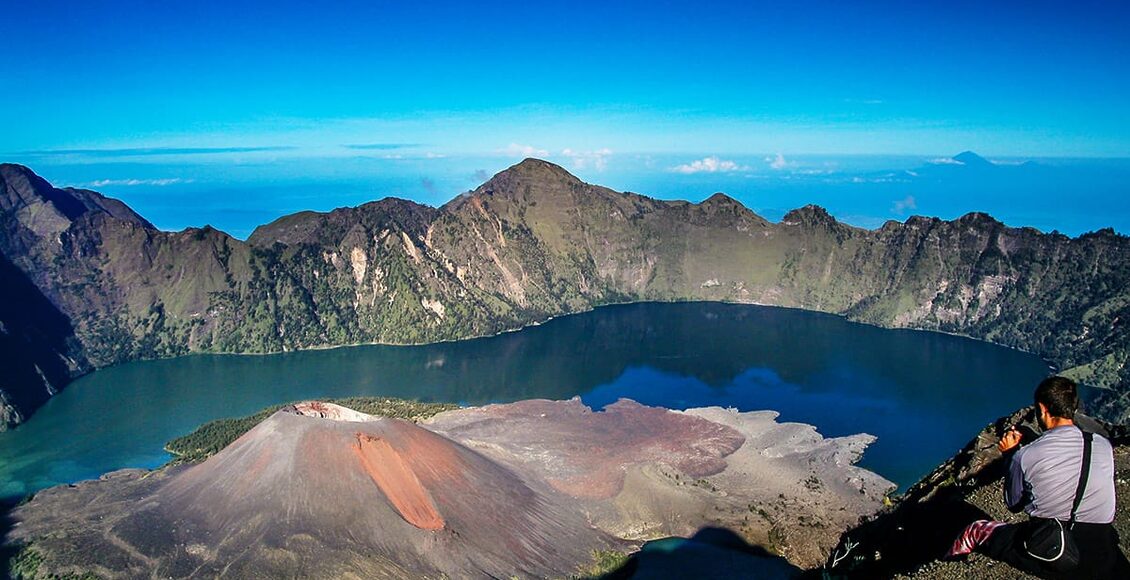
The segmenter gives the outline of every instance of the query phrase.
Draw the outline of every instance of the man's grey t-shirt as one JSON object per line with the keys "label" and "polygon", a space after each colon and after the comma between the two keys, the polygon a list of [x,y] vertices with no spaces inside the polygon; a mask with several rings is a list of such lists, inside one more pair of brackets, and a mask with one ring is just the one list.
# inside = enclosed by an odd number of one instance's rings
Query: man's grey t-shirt
{"label": "man's grey t-shirt", "polygon": [[[1013,509],[1022,508],[1031,516],[1069,520],[1082,466],[1083,440],[1082,433],[1078,427],[1070,425],[1057,427],[1042,434],[1036,441],[1019,449],[1012,459],[1005,490],[1006,503]],[[1108,440],[1096,434],[1093,438],[1091,463],[1086,490],[1077,513],[1077,521],[1092,523],[1111,523],[1115,515],[1114,465],[1112,447]]]}

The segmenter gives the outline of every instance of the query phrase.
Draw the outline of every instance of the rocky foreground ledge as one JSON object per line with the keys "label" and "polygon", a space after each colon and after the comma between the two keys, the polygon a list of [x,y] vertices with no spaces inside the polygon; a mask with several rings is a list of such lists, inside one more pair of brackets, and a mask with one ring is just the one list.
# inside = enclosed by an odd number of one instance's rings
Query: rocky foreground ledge
{"label": "rocky foreground ledge", "polygon": [[[905,578],[939,580],[955,578],[998,579],[1034,578],[1009,566],[976,553],[961,561],[945,562],[939,560],[966,524],[978,518],[1012,522],[1023,521],[1028,516],[1010,513],[1003,502],[1003,479],[1010,459],[1002,455],[995,445],[1011,426],[1023,426],[1034,436],[1038,431],[1033,410],[1029,407],[997,420],[986,427],[961,450],[908,490],[891,506],[846,532],[822,570],[824,578]],[[1116,495],[1118,499],[1114,524],[1120,536],[1122,551],[1130,556],[1130,459],[1130,427],[1102,422],[1080,414],[1075,421],[1084,429],[1106,436],[1114,445]]]}
{"label": "rocky foreground ledge", "polygon": [[645,540],[670,536],[689,536],[704,528],[725,528],[803,568],[823,564],[843,532],[880,508],[893,483],[853,465],[874,437],[865,435],[825,439],[810,425],[776,422],[776,412],[740,412],[714,407],[677,412],[621,400],[597,413],[576,399],[566,401],[535,400],[443,412],[421,423],[373,416],[328,403],[306,402],[280,409],[207,460],[149,471],[125,469],[97,480],[44,490],[8,515],[14,523],[5,543],[20,547],[19,572],[32,577],[91,573],[108,577],[439,577],[569,577],[590,574],[596,561],[635,549]]}

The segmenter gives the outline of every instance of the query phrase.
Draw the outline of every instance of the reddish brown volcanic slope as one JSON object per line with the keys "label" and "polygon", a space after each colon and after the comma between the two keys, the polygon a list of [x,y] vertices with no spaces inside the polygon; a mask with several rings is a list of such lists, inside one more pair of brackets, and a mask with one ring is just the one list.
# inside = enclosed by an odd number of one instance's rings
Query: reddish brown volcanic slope
{"label": "reddish brown volcanic slope", "polygon": [[[713,422],[624,399],[606,407],[602,412],[595,412],[577,399],[566,401],[529,400],[503,405],[493,405],[440,415],[429,426],[456,439],[491,440],[515,451],[515,460],[544,471],[547,481],[557,489],[572,496],[593,499],[609,499],[621,491],[627,468],[633,465],[660,462],[696,478],[719,473],[728,466],[724,458],[742,446],[746,438],[732,428]],[[522,454],[526,449],[553,449],[560,460],[547,466],[537,454]]]}
{"label": "reddish brown volcanic slope", "polygon": [[444,412],[428,420],[424,426],[548,484],[558,491],[573,498],[593,525],[619,538],[643,540],[674,535],[690,536],[704,527],[720,527],[738,531],[749,541],[782,552],[796,565],[813,566],[824,562],[840,531],[856,523],[859,515],[876,511],[893,484],[853,465],[873,437],[864,434],[838,438],[824,438],[810,425],[777,422],[774,412],[746,412],[712,407],[681,412],[645,406],[624,399],[597,412],[575,399],[567,401],[531,400]]}
{"label": "reddish brown volcanic slope", "polygon": [[406,521],[419,528],[429,530],[443,529],[445,522],[437,511],[430,494],[413,471],[404,457],[418,457],[421,450],[406,449],[402,452],[397,450],[384,439],[359,433],[355,449],[366,471],[381,490],[393,506]]}

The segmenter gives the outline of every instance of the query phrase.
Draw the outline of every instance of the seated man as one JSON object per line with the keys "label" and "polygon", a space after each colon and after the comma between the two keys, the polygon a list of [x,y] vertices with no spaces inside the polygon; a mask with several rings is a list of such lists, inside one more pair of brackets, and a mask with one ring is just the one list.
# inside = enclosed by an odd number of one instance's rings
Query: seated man
{"label": "seated man", "polygon": [[[1003,436],[997,448],[1004,453],[1014,452],[1005,481],[1005,501],[1011,511],[1024,510],[1031,518],[1028,522],[1017,524],[981,520],[969,525],[950,550],[948,557],[962,556],[974,550],[1008,563],[1021,570],[1046,578],[1130,578],[1130,564],[1120,550],[1118,534],[1112,525],[1115,513],[1114,464],[1111,443],[1100,435],[1094,435],[1089,472],[1073,526],[1068,526],[1082,470],[1084,441],[1083,431],[1073,422],[1078,406],[1076,383],[1062,377],[1051,377],[1041,382],[1035,392],[1038,420],[1045,432],[1029,445],[1020,446],[1021,433],[1014,428]],[[1075,570],[1064,571],[1031,556],[1023,544],[1039,520],[1053,518],[1064,522],[1079,549],[1079,564]]]}

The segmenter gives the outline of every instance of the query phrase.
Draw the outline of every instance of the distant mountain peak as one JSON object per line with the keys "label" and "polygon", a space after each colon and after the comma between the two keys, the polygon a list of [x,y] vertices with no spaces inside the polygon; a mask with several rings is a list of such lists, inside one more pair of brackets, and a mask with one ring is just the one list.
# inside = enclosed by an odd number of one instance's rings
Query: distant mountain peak
{"label": "distant mountain peak", "polygon": [[715,227],[731,227],[739,224],[754,225],[761,227],[767,227],[770,223],[748,208],[738,200],[722,192],[716,192],[701,202],[689,205],[691,211],[687,214],[692,223],[708,225]]}
{"label": "distant mountain peak", "polygon": [[457,199],[455,203],[460,203],[467,198],[494,198],[517,199],[529,197],[556,196],[586,185],[581,180],[559,165],[540,159],[528,158],[496,174],[473,191],[470,195]]}
{"label": "distant mountain peak", "polygon": [[33,199],[48,199],[56,189],[49,183],[26,166],[8,163],[2,163],[0,167],[0,184],[7,186],[0,191],[3,195],[6,190],[8,196],[19,196],[23,199],[12,199],[13,204],[18,202],[29,203]]}
{"label": "distant mountain peak", "polygon": [[995,164],[974,152],[967,150],[953,157],[952,159],[966,166],[973,167],[994,167]]}
{"label": "distant mountain peak", "polygon": [[740,202],[728,195],[722,192],[716,192],[703,201],[700,205],[740,205]]}
{"label": "distant mountain peak", "polygon": [[32,208],[27,215],[16,217],[24,226],[41,237],[52,238],[82,216],[93,213],[104,213],[114,218],[139,224],[148,229],[156,228],[122,202],[93,191],[71,187],[56,188],[29,168],[18,164],[2,163],[0,167],[0,209],[17,211],[23,208]]}
{"label": "distant mountain peak", "polygon": [[19,174],[28,175],[34,175],[34,172],[29,168],[20,164],[8,163],[0,163],[0,174],[7,175],[15,175]]}
{"label": "distant mountain peak", "polygon": [[974,211],[965,214],[956,219],[956,223],[967,224],[973,224],[987,226],[1000,226],[1004,224],[985,212]]}
{"label": "distant mountain peak", "polygon": [[511,169],[547,168],[565,171],[562,167],[558,165],[540,158],[528,157],[511,167]]}
{"label": "distant mountain peak", "polygon": [[559,165],[538,158],[527,158],[522,161],[496,174],[488,183],[502,177],[509,177],[526,180],[531,179],[538,179],[560,180],[580,183],[581,180]]}
{"label": "distant mountain peak", "polygon": [[786,225],[831,225],[837,223],[834,217],[829,214],[826,209],[820,206],[812,204],[808,204],[803,207],[789,211],[782,219],[782,223]]}

